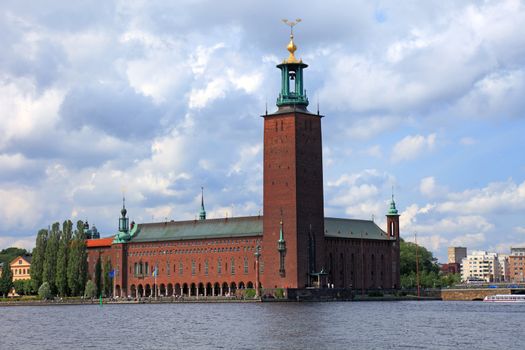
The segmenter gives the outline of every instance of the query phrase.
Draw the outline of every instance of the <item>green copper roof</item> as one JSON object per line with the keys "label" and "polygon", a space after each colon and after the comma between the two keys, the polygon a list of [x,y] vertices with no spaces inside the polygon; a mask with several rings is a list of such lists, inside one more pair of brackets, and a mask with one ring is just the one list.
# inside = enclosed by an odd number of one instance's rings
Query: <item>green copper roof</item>
{"label": "green copper roof", "polygon": [[392,194],[392,198],[389,209],[387,213],[387,215],[398,215],[398,209],[397,211],[394,199],[394,197]]}
{"label": "green copper roof", "polygon": [[144,242],[155,241],[178,240],[216,238],[237,237],[262,235],[262,226],[263,216],[254,216],[252,217],[243,217],[215,219],[184,221],[176,221],[156,223],[139,224],[136,232],[131,239],[132,242]]}
{"label": "green copper roof", "polygon": [[370,220],[347,219],[333,218],[325,218],[325,237],[342,238],[349,238],[383,240],[389,240],[387,233],[380,228],[376,223]]}
{"label": "green copper roof", "polygon": [[[244,217],[183,221],[176,221],[156,223],[149,223],[136,225],[131,233],[131,242],[144,242],[197,239],[255,236],[261,236],[263,232],[263,216]],[[336,238],[347,238],[389,240],[387,234],[372,221],[366,220],[345,219],[333,218],[325,218],[325,236]]]}

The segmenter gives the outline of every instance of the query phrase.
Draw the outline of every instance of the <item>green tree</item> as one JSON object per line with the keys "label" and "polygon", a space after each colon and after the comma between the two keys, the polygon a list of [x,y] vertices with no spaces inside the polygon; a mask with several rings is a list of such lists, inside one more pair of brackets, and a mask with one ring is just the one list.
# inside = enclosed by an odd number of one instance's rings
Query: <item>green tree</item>
{"label": "green tree", "polygon": [[19,256],[23,256],[28,254],[27,250],[25,249],[14,247],[9,247],[0,251],[0,263],[5,263],[9,264],[12,261],[17,257]]}
{"label": "green tree", "polygon": [[69,290],[73,296],[79,296],[84,291],[87,277],[87,249],[84,231],[83,230],[83,221],[78,221],[74,237],[71,242],[68,259],[67,270],[67,277]]}
{"label": "green tree", "polygon": [[57,257],[56,274],[55,278],[56,284],[57,289],[60,296],[67,296],[69,293],[68,281],[67,276],[67,269],[68,259],[72,235],[72,222],[69,220],[65,220],[63,224],[62,234],[60,238],[59,247]]}
{"label": "green tree", "polygon": [[0,279],[0,294],[2,294],[5,298],[11,290],[13,286],[13,282],[12,278],[13,278],[12,272],[10,267],[9,264],[4,264],[4,265]]}
{"label": "green tree", "polygon": [[43,270],[45,258],[46,245],[48,236],[48,230],[42,229],[38,232],[37,236],[35,248],[33,250],[31,266],[30,271],[31,280],[33,283],[33,288],[38,289],[41,285],[43,281]]}
{"label": "green tree", "polygon": [[[417,249],[417,253],[419,269],[419,283],[421,287],[431,288],[436,287],[440,287],[442,283],[439,273],[439,266],[437,263],[437,259],[433,257],[433,254],[424,247],[418,244]],[[417,288],[416,259],[416,244],[409,242],[402,241],[400,243],[400,268],[401,286],[404,288]]]}
{"label": "green tree", "polygon": [[97,261],[95,265],[95,273],[94,280],[96,288],[96,295],[98,295],[102,294],[102,263],[100,255],[99,254]]}
{"label": "green tree", "polygon": [[26,280],[15,280],[17,281],[13,281],[13,286],[17,294],[22,295],[26,295]]}
{"label": "green tree", "polygon": [[78,220],[77,225],[77,229],[79,233],[79,244],[78,248],[79,258],[79,274],[80,290],[84,290],[87,281],[88,273],[88,264],[87,245],[83,222]]}
{"label": "green tree", "polygon": [[44,282],[40,287],[38,290],[38,294],[41,299],[46,300],[51,299],[52,295],[51,289],[49,284],[48,282]]}
{"label": "green tree", "polygon": [[95,283],[91,280],[88,280],[85,287],[84,296],[86,298],[92,298],[96,297],[97,293],[96,292],[96,287]]}
{"label": "green tree", "polygon": [[103,268],[103,294],[107,297],[112,295],[113,293],[113,277],[109,276],[112,270],[111,259],[107,258],[104,263]]}
{"label": "green tree", "polygon": [[56,294],[57,290],[55,281],[56,275],[56,271],[57,257],[59,245],[60,235],[60,226],[58,222],[53,224],[46,244],[43,274],[42,278],[43,282],[48,282],[52,294]]}

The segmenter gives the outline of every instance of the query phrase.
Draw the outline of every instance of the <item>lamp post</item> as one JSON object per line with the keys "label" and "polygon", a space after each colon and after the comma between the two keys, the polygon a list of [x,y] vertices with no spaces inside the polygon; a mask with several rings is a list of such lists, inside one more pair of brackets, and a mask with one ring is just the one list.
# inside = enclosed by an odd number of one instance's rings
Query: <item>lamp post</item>
{"label": "lamp post", "polygon": [[256,265],[256,277],[255,281],[256,297],[258,298],[260,297],[260,293],[259,288],[260,290],[260,285],[259,278],[260,280],[259,262],[261,254],[260,251],[260,247],[259,243],[256,247],[256,250],[254,254],[256,259],[255,263]]}

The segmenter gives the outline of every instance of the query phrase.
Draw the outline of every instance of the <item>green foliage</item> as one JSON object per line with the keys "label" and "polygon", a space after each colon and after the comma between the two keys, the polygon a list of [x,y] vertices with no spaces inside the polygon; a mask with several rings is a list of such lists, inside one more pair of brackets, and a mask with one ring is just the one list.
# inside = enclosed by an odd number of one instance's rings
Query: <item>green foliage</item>
{"label": "green foliage", "polygon": [[280,299],[284,298],[284,290],[282,288],[278,288],[276,289],[274,294],[276,298]]}
{"label": "green foliage", "polygon": [[57,291],[55,280],[56,276],[57,257],[59,245],[60,235],[60,226],[58,222],[57,222],[52,225],[52,228],[47,241],[45,252],[43,272],[42,278],[43,282],[48,282],[52,293],[55,294]]}
{"label": "green foliage", "polygon": [[46,246],[48,235],[48,230],[42,229],[38,232],[37,236],[35,248],[33,250],[30,272],[31,279],[33,283],[33,288],[36,289],[40,287],[43,281],[43,270],[45,258],[45,254]]}
{"label": "green foliage", "polygon": [[7,297],[7,295],[11,290],[13,286],[13,282],[12,278],[13,278],[12,272],[10,267],[9,264],[5,264],[2,270],[2,273],[0,279],[0,294],[1,294],[5,297]]}
{"label": "green foliage", "polygon": [[441,285],[444,287],[453,286],[461,283],[461,275],[459,274],[446,274],[441,276]]}
{"label": "green foliage", "polygon": [[87,278],[87,249],[85,239],[85,235],[83,231],[83,221],[77,221],[77,230],[75,231],[75,235],[70,244],[67,267],[67,278],[69,291],[72,296],[78,296],[84,292]]}
{"label": "green foliage", "polygon": [[97,295],[96,287],[95,283],[91,280],[88,280],[85,287],[84,296],[86,298],[95,298]]}
{"label": "green foliage", "polygon": [[96,290],[96,295],[100,295],[102,292],[102,264],[100,254],[95,265],[95,277],[94,275]]}
{"label": "green foliage", "polygon": [[46,300],[51,299],[52,295],[51,289],[49,284],[48,282],[44,282],[40,287],[38,290],[38,294],[39,296],[42,300]]}
{"label": "green foliage", "polygon": [[71,242],[72,232],[72,222],[69,220],[63,222],[62,234],[60,238],[59,247],[57,257],[56,274],[55,279],[56,285],[59,295],[63,297],[69,295],[69,290],[67,276],[67,266],[68,262],[69,250]]}
{"label": "green foliage", "polygon": [[27,279],[28,280],[18,280],[13,282],[15,290],[19,295],[31,295],[35,294],[35,289],[33,288],[33,284],[31,280]]}
{"label": "green foliage", "polygon": [[[441,287],[443,283],[439,271],[439,266],[437,263],[437,259],[433,257],[433,254],[424,247],[418,244],[417,249],[417,254],[419,266],[419,285],[424,288],[436,288]],[[400,241],[400,270],[401,288],[417,288],[416,251],[416,247],[415,243]]]}
{"label": "green foliage", "polygon": [[106,296],[110,296],[112,295],[113,285],[113,278],[109,276],[110,272],[112,271],[112,267],[111,262],[109,258],[107,258],[103,266],[103,294]]}
{"label": "green foliage", "polygon": [[[401,275],[408,274],[416,271],[416,246],[414,243],[401,241],[400,244],[400,271]],[[419,269],[421,273],[422,271],[439,273],[439,267],[437,263],[437,259],[433,257],[433,254],[424,247],[418,244],[417,248],[417,252],[419,263]]]}
{"label": "green foliage", "polygon": [[4,263],[8,265],[14,259],[19,256],[23,256],[28,254],[27,250],[19,248],[13,247],[9,247],[11,248],[7,248],[0,251],[0,263]]}
{"label": "green foliage", "polygon": [[245,290],[245,297],[248,298],[254,298],[256,295],[256,291],[257,290],[253,289],[250,288]]}

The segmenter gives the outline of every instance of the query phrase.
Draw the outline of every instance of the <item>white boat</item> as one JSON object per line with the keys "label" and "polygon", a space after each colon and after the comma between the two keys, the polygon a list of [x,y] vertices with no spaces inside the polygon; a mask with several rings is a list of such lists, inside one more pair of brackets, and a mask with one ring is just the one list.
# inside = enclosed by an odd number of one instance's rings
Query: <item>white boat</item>
{"label": "white boat", "polygon": [[525,294],[499,294],[497,295],[490,295],[485,297],[483,301],[486,302],[511,303],[515,303],[517,302],[521,303],[525,303]]}

